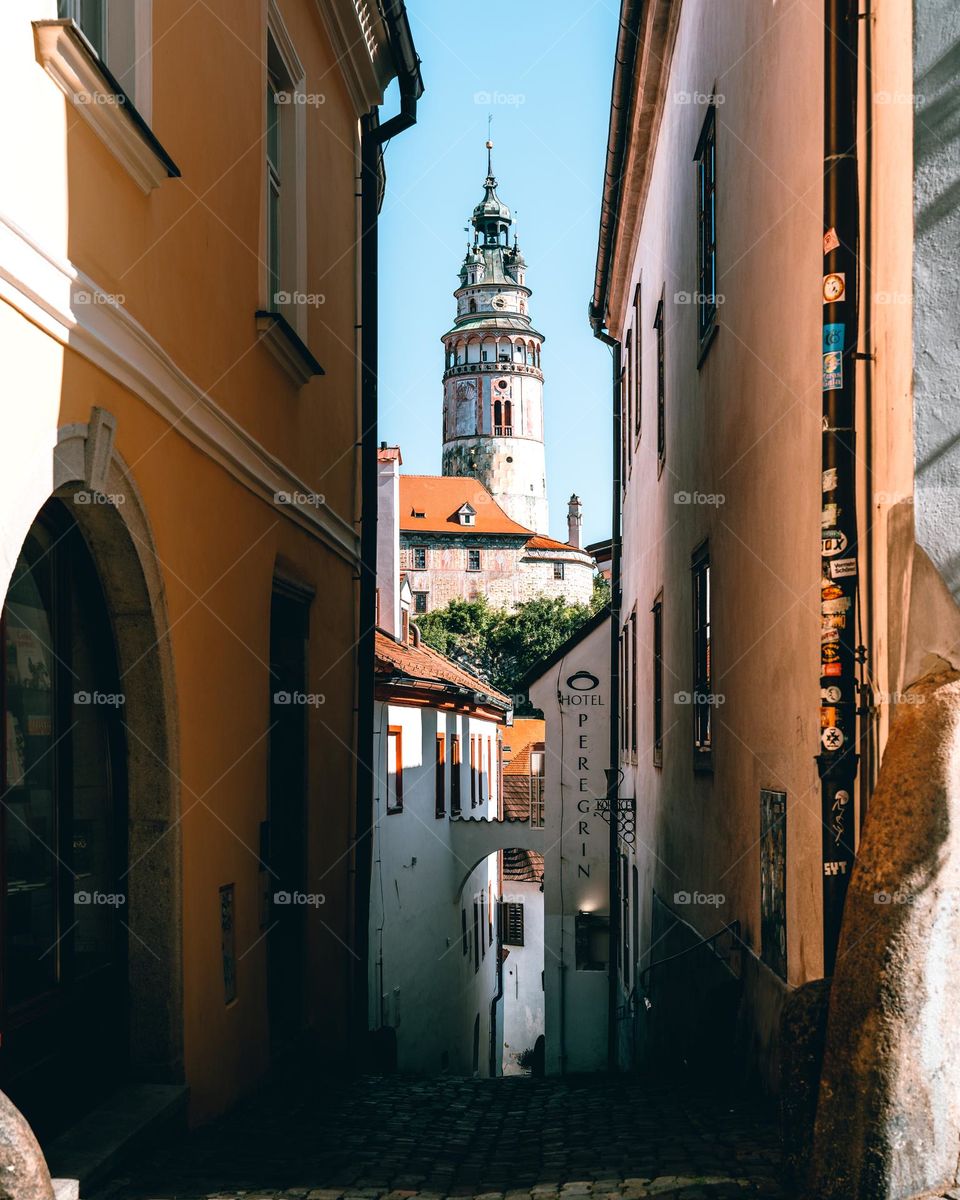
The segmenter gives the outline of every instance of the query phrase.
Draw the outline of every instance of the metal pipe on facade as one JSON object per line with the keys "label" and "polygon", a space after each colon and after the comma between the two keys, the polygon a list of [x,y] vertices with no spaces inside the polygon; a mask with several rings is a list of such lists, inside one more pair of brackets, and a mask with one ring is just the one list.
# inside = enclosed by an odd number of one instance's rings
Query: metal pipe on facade
{"label": "metal pipe on facade", "polygon": [[372,872],[372,837],[375,766],[373,759],[374,731],[374,666],[377,570],[378,324],[378,218],[383,195],[383,149],[385,141],[416,123],[417,103],[424,90],[420,68],[403,0],[384,0],[383,15],[395,60],[399,63],[400,112],[382,125],[376,106],[361,121],[361,334],[361,420],[360,443],[361,485],[360,576],[359,601],[360,625],[357,655],[358,688],[357,747],[358,764],[355,824],[355,901],[353,1018],[361,1045],[366,1037],[368,1014],[369,897]]}
{"label": "metal pipe on facade", "polygon": [[857,82],[858,12],[855,0],[824,0],[824,103],[822,341],[822,369],[820,745],[816,760],[821,781],[823,885],[823,943],[824,975],[833,974],[844,902],[855,853],[853,792],[857,773],[857,643],[856,632],[858,545],[855,442],[858,303],[859,206],[857,148]]}

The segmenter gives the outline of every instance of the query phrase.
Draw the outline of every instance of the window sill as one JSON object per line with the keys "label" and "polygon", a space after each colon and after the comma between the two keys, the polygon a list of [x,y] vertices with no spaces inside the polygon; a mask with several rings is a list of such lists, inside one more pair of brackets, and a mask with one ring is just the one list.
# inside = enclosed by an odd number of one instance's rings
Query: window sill
{"label": "window sill", "polygon": [[36,59],[144,193],[148,193],[169,177],[179,177],[181,172],[73,20],[39,20],[33,22]]}
{"label": "window sill", "polygon": [[259,310],[255,313],[257,329],[260,334],[260,339],[284,368],[299,390],[312,378],[324,374],[323,368],[284,316],[279,311]]}
{"label": "window sill", "polygon": [[387,815],[393,815],[402,814],[403,810],[402,806],[397,807],[387,807],[386,811]]}
{"label": "window sill", "polygon": [[711,326],[700,339],[699,344],[697,363],[697,369],[699,370],[705,360],[707,355],[715,340],[720,328],[718,321],[715,320]]}

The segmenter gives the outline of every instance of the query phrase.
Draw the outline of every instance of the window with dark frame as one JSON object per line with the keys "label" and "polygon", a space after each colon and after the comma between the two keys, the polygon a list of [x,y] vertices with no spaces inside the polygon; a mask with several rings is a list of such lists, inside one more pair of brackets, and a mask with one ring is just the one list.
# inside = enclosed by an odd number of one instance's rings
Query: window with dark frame
{"label": "window with dark frame", "polygon": [[473,902],[473,929],[474,951],[474,967],[475,973],[479,971],[481,951],[480,946],[480,928],[479,905],[478,899],[475,898]]}
{"label": "window with dark frame", "polygon": [[461,911],[461,935],[462,953],[465,958],[469,954],[469,941],[466,910],[462,906]]}
{"label": "window with dark frame", "polygon": [[630,640],[630,662],[629,666],[630,674],[630,752],[635,756],[638,748],[638,689],[637,685],[638,667],[638,645],[637,612],[635,606],[629,618]]}
{"label": "window with dark frame", "polygon": [[451,750],[451,777],[450,784],[451,806],[451,816],[459,816],[462,810],[461,791],[461,749],[460,734],[450,734]]}
{"label": "window with dark frame", "polygon": [[656,379],[657,401],[657,437],[658,471],[662,469],[665,459],[665,438],[666,434],[665,413],[665,342],[664,319],[664,294],[662,290],[658,305],[654,325],[656,337],[657,373]]}
{"label": "window with dark frame", "polygon": [[625,491],[627,483],[627,444],[629,440],[629,426],[627,416],[627,373],[625,367],[621,369],[620,380],[620,459],[621,489]]}
{"label": "window with dark frame", "polygon": [[694,664],[692,705],[694,726],[694,756],[705,765],[709,765],[712,746],[712,710],[713,706],[712,685],[711,606],[711,569],[708,543],[704,543],[695,552],[692,559]]}
{"label": "window with dark frame", "polygon": [[519,947],[524,946],[524,906],[522,902],[504,901],[503,906],[503,944]]}
{"label": "window with dark frame", "polygon": [[553,565],[553,576],[555,580],[563,580],[565,577],[565,564],[562,562],[555,562]]}
{"label": "window with dark frame", "polygon": [[427,547],[413,547],[413,570],[420,570],[426,569],[427,563]]}
{"label": "window with dark frame", "polygon": [[716,107],[712,102],[708,108],[696,150],[698,254],[697,288],[698,336],[701,357],[717,325],[716,278]]}
{"label": "window with dark frame", "polygon": [[388,731],[387,755],[386,808],[388,813],[400,813],[403,809],[402,740],[402,728],[398,726],[389,726]]}
{"label": "window with dark frame", "polygon": [[468,549],[468,571],[481,571],[481,553],[480,549]]}
{"label": "window with dark frame", "polygon": [[652,640],[653,646],[653,690],[652,701],[653,723],[653,762],[655,767],[662,767],[663,761],[663,640],[662,591],[657,597],[652,608],[653,624]]}
{"label": "window with dark frame", "polygon": [[634,424],[634,407],[635,401],[633,329],[629,329],[627,333],[624,345],[624,351],[626,378],[625,390],[626,394],[623,435],[626,452],[626,470],[628,474],[632,469],[634,437],[630,434]]}
{"label": "window with dark frame", "polygon": [[414,607],[414,611],[421,614],[426,613],[428,606],[428,592],[413,592]]}
{"label": "window with dark frame", "polygon": [[444,733],[438,733],[435,739],[435,817],[440,818],[445,817],[446,809],[446,739]]}
{"label": "window with dark frame", "polygon": [[483,936],[483,927],[485,916],[486,901],[485,900],[485,892],[482,890],[480,894],[478,907],[480,948],[481,954],[481,959],[485,959],[486,951],[486,940]]}
{"label": "window with dark frame", "polygon": [[642,339],[640,313],[641,315],[641,285],[639,281],[635,288],[633,301],[634,315],[634,327],[636,331],[636,343],[634,351],[634,436],[637,442],[640,438],[642,427]]}
{"label": "window with dark frame", "polygon": [[476,807],[477,803],[477,770],[476,759],[477,755],[476,744],[477,739],[475,735],[470,735],[469,754],[470,784],[470,792],[471,808]]}

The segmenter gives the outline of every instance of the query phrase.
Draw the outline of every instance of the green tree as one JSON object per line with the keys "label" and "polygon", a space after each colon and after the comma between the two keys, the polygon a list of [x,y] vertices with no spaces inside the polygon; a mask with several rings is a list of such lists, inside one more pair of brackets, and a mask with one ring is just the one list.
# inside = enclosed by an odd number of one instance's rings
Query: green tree
{"label": "green tree", "polygon": [[567,640],[608,601],[609,587],[595,587],[591,603],[568,605],[561,599],[539,598],[522,603],[513,611],[493,609],[484,597],[472,601],[454,600],[446,607],[421,616],[417,623],[425,641],[437,650],[487,681],[498,690],[513,697],[517,715],[528,715],[535,712],[521,683],[528,671],[551,654]]}

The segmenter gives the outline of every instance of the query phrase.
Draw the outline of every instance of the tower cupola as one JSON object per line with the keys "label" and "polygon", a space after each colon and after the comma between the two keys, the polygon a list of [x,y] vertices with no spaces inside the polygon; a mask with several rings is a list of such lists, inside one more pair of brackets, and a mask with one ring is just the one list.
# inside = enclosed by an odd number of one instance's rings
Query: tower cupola
{"label": "tower cupola", "polygon": [[488,153],[488,170],[484,185],[484,196],[480,203],[473,209],[472,223],[483,245],[508,245],[509,228],[512,223],[512,218],[509,207],[499,199],[496,190],[498,182],[493,173],[492,160],[493,141],[487,140],[486,145]]}

